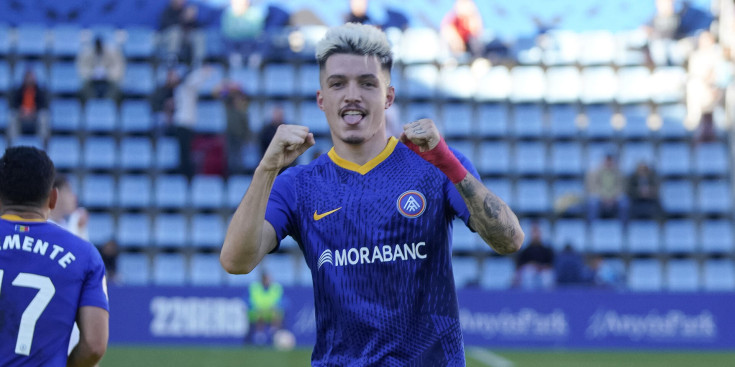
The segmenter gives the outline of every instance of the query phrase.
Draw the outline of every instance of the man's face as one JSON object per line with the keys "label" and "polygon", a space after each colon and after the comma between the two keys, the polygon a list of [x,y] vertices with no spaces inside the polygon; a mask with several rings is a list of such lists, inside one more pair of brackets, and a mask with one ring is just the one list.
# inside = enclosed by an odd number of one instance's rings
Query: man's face
{"label": "man's face", "polygon": [[66,185],[59,187],[59,196],[57,200],[57,209],[66,216],[70,214],[77,209],[77,197],[69,185]]}
{"label": "man's face", "polygon": [[389,84],[387,72],[382,69],[377,57],[346,54],[334,54],[328,58],[320,75],[321,88],[317,93],[317,102],[319,106],[325,113],[333,139],[337,139],[348,144],[361,144],[373,137],[380,131],[385,131],[385,111],[394,101],[394,89]]}

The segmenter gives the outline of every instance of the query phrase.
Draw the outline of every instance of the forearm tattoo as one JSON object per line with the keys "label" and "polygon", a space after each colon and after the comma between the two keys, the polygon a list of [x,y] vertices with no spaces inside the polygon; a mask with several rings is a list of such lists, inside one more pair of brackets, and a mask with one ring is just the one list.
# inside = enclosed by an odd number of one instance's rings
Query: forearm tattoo
{"label": "forearm tattoo", "polygon": [[[519,241],[518,236],[522,235],[518,219],[508,206],[497,196],[489,190],[480,188],[481,183],[471,175],[467,175],[467,177],[456,185],[467,205],[470,212],[470,226],[497,252],[501,254],[508,254],[517,251]],[[478,196],[484,194],[483,198]]]}

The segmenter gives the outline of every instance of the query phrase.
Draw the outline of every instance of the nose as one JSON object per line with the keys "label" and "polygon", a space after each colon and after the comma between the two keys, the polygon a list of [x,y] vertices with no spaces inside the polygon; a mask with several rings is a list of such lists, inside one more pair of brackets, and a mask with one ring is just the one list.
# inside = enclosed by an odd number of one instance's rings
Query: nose
{"label": "nose", "polygon": [[359,86],[357,82],[350,82],[347,86],[345,93],[345,102],[350,103],[360,102],[361,98]]}

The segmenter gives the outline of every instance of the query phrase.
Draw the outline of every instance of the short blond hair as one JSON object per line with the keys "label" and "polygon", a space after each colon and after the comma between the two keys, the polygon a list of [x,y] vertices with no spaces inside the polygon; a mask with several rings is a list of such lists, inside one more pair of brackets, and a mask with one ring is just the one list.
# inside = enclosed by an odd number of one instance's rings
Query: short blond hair
{"label": "short blond hair", "polygon": [[316,58],[321,70],[324,66],[327,59],[334,54],[348,54],[372,56],[376,56],[381,64],[382,68],[389,72],[392,66],[393,58],[391,46],[384,32],[374,26],[356,23],[347,23],[340,26],[329,29],[324,37],[316,44]]}

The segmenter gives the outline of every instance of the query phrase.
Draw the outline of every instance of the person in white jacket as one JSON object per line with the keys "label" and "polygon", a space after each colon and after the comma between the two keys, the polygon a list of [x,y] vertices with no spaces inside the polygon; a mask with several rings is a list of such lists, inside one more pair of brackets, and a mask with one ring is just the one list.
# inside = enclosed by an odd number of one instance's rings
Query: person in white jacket
{"label": "person in white jacket", "polygon": [[194,127],[197,121],[197,108],[199,96],[199,86],[209,78],[213,71],[210,66],[203,66],[189,72],[177,86],[174,91],[174,134],[179,142],[180,160],[180,173],[185,175],[190,179],[194,176],[195,171],[191,155],[191,145],[194,133]]}

